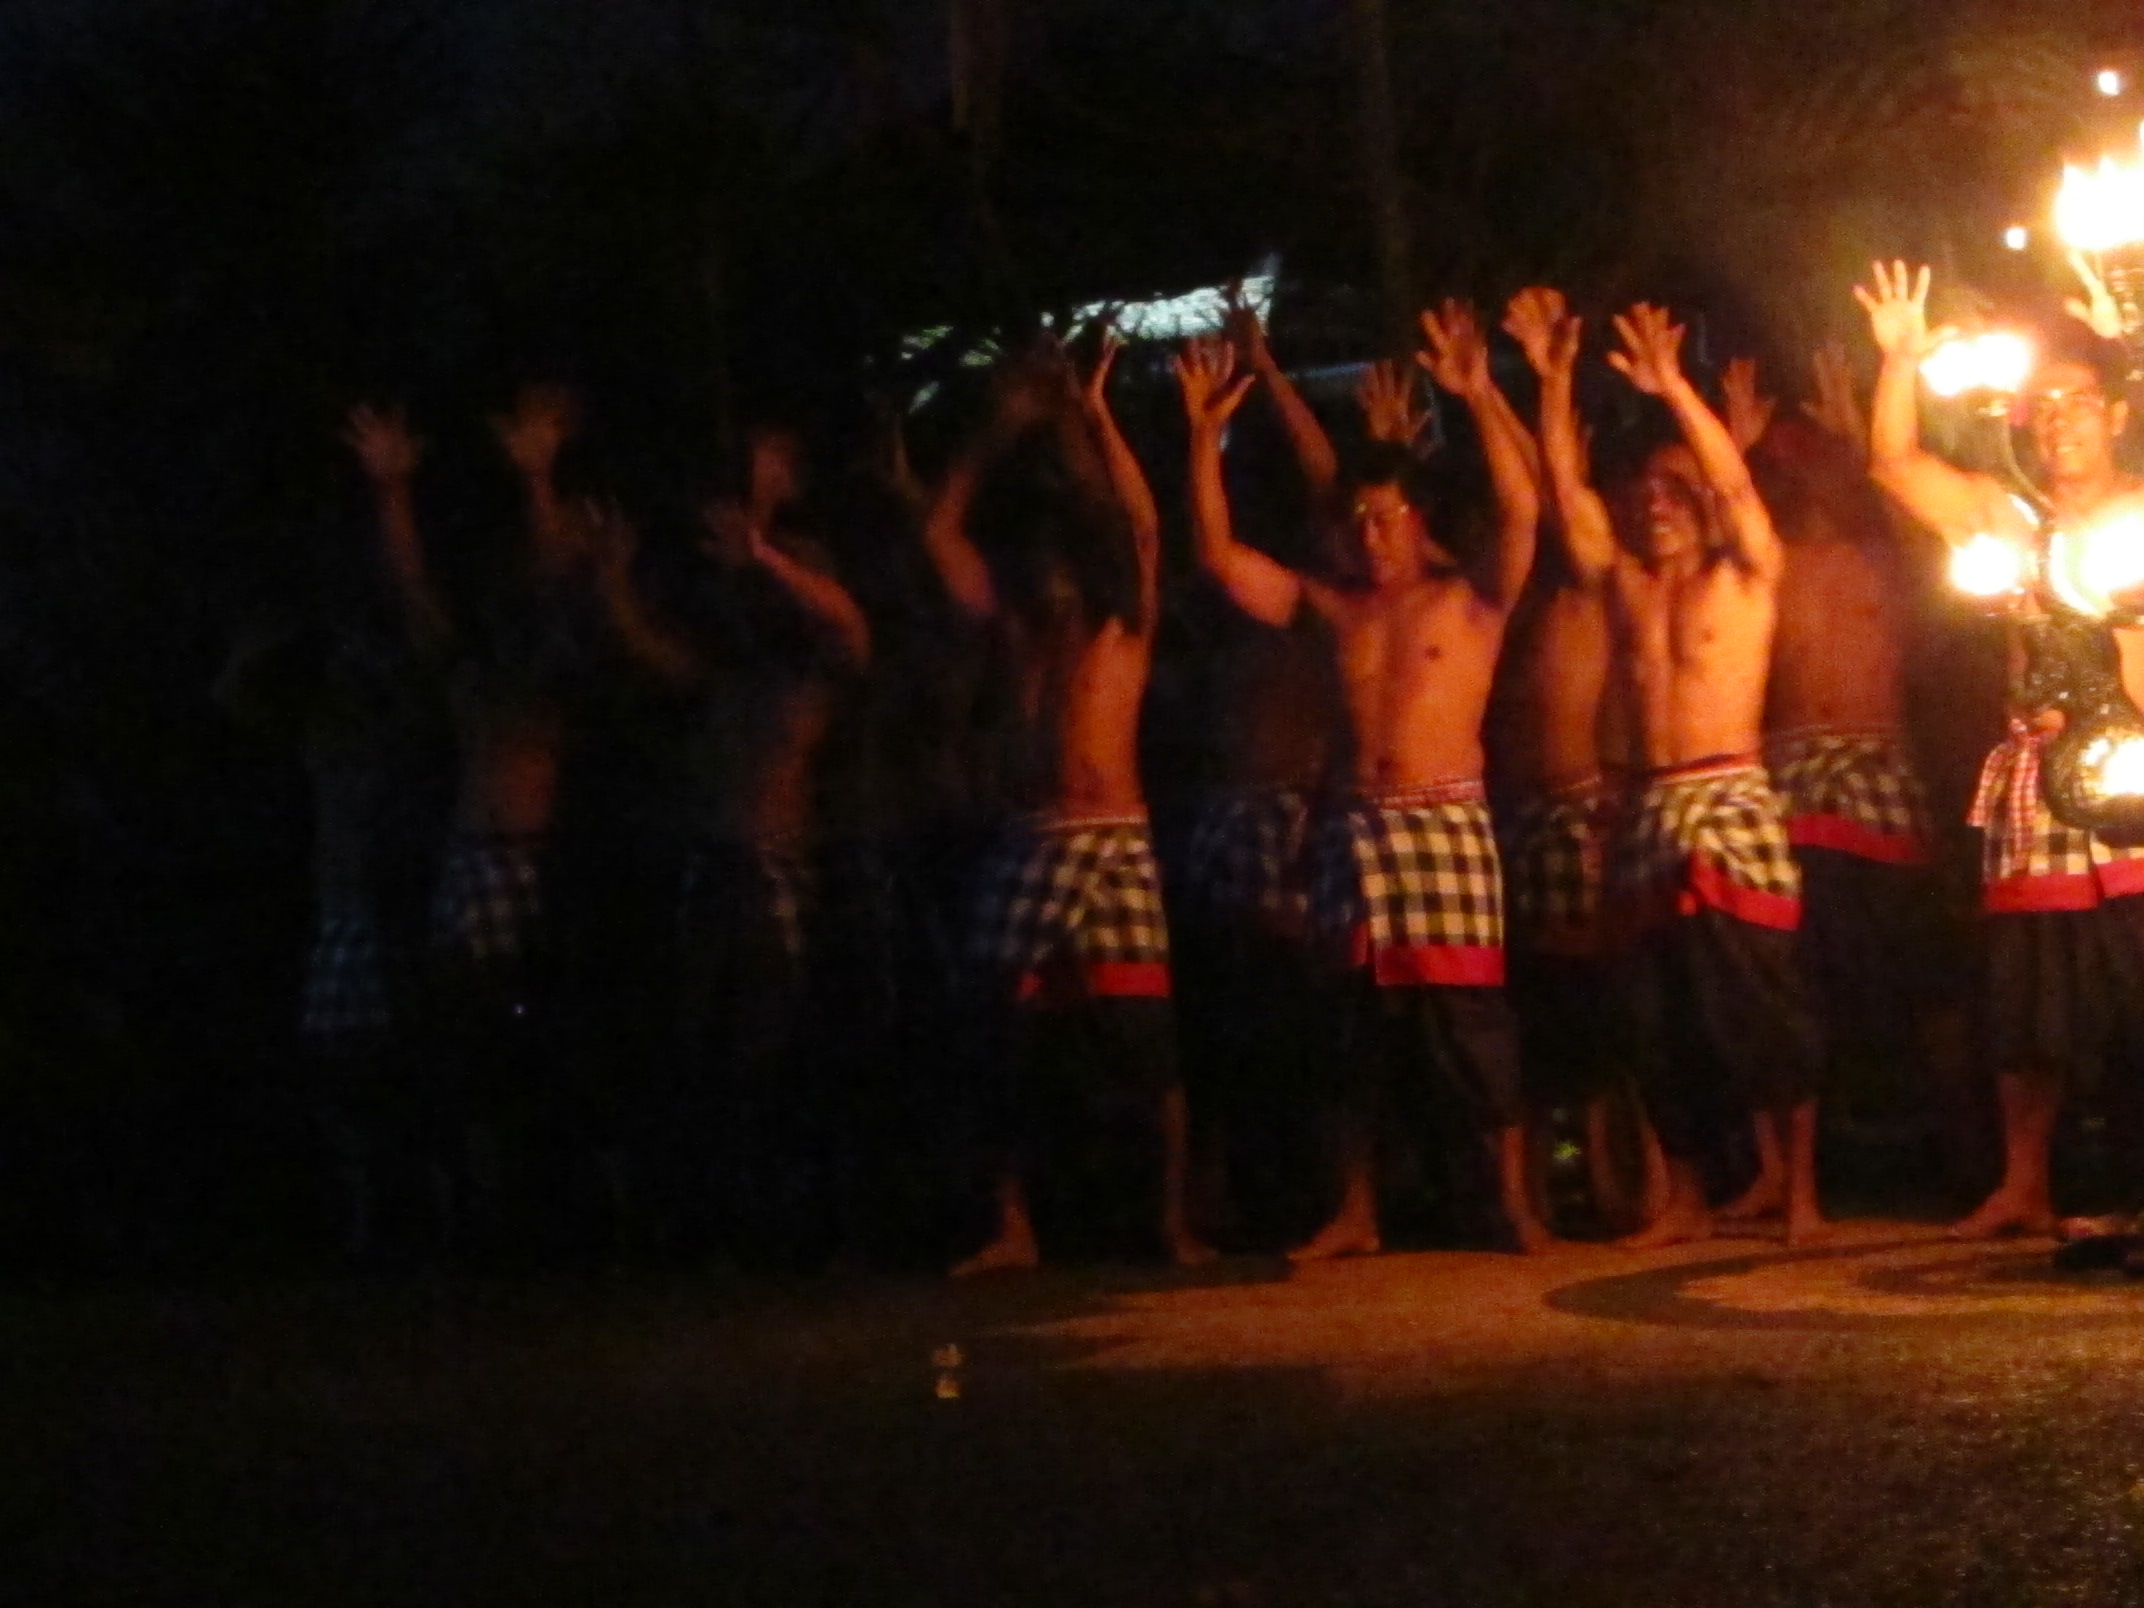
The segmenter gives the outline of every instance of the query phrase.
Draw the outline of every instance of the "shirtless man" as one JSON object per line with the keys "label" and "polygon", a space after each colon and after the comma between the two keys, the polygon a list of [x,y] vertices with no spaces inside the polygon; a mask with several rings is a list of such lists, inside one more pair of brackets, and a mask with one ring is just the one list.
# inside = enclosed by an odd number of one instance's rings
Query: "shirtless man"
{"label": "shirtless man", "polygon": [[[1523,435],[1489,372],[1486,346],[1469,310],[1453,302],[1423,318],[1432,376],[1466,401],[1480,426],[1498,500],[1494,546],[1478,582],[1434,538],[1406,486],[1403,451],[1366,471],[1352,503],[1368,584],[1351,589],[1292,570],[1235,539],[1222,473],[1222,433],[1256,375],[1235,377],[1233,351],[1223,343],[1195,343],[1177,364],[1190,426],[1192,507],[1200,563],[1251,617],[1281,627],[1307,604],[1331,629],[1353,745],[1355,800],[1322,827],[1313,880],[1313,928],[1362,987],[1357,1033],[1388,1013],[1401,1016],[1455,1086],[1494,1153],[1500,1204],[1521,1249],[1547,1243],[1527,1197],[1515,1029],[1504,996],[1500,872],[1482,784],[1481,723],[1505,626],[1533,559],[1538,502]],[[1342,1190],[1337,1214],[1297,1255],[1310,1258],[1376,1252],[1380,1247],[1369,1108],[1375,1083],[1349,1090],[1340,1110]],[[1349,1069],[1380,1064],[1367,1034],[1344,1051]]]}
{"label": "shirtless man", "polygon": [[496,585],[463,617],[448,621],[419,565],[402,574],[414,607],[437,610],[449,637],[447,677],[459,764],[452,820],[430,909],[435,1015],[470,1138],[470,1209],[476,1232],[491,1248],[558,1252],[583,1239],[603,1194],[593,1135],[567,1095],[577,1072],[568,1049],[574,1017],[563,987],[566,957],[547,874],[561,768],[593,623],[585,592],[586,534],[556,494],[552,470],[575,429],[575,403],[562,388],[529,386],[492,428],[520,484],[528,523],[526,543],[510,554]]}
{"label": "shirtless man", "polygon": [[389,584],[389,618],[369,607],[376,591],[335,597],[338,616],[309,630],[242,642],[217,684],[217,695],[237,718],[297,741],[312,785],[315,934],[304,986],[299,1032],[320,1072],[323,1126],[338,1174],[335,1202],[343,1253],[357,1259],[434,1252],[446,1225],[437,1222],[434,1172],[443,1161],[435,1093],[419,1050],[425,875],[433,865],[444,806],[436,682],[443,639],[440,615],[427,586],[394,587],[396,577],[422,573],[410,505],[422,449],[398,414],[360,405],[350,413],[344,435],[372,488],[379,513],[377,574]]}
{"label": "shirtless man", "polygon": [[[1555,476],[1542,477],[1553,542],[1545,544],[1506,641],[1493,708],[1494,762],[1505,817],[1499,821],[1514,1002],[1518,1012],[1537,1104],[1572,1102],[1584,1112],[1588,1167],[1596,1209],[1604,1218],[1650,1221],[1664,1208],[1666,1174],[1658,1143],[1640,1109],[1633,1112],[1645,1197],[1634,1202],[1616,1160],[1618,1107],[1633,1107],[1615,1023],[1620,1010],[1609,982],[1602,884],[1620,792],[1602,773],[1601,734],[1611,655],[1607,602],[1609,548],[1571,539]],[[1583,456],[1573,390],[1581,329],[1554,289],[1532,288],[1512,299],[1504,324],[1539,375],[1542,443]]]}
{"label": "shirtless man", "polygon": [[[2118,847],[2055,819],[2038,784],[2040,752],[2061,718],[2023,703],[2013,692],[2009,737],[1989,754],[1970,820],[1983,828],[1983,1033],[1997,1078],[2004,1132],[2004,1173],[1994,1192],[1953,1230],[1962,1237],[2051,1232],[2055,1225],[2049,1175],[2051,1138],[2066,1090],[2080,1089],[2133,1024],[2133,998],[2144,982],[2144,849]],[[1999,482],[1960,470],[1925,450],[1919,442],[1916,385],[1919,363],[1943,336],[1927,325],[1928,269],[1875,265],[1873,287],[1856,287],[1883,361],[1871,411],[1871,475],[1911,514],[1953,546],[1987,534],[2036,550],[2044,538]],[[2044,352],[2023,393],[2052,528],[2144,511],[2144,485],[2118,468],[2114,448],[2127,422],[2127,405],[2110,394],[2121,366],[2103,344],[2077,339]],[[2144,697],[2144,630],[2116,630],[2124,686],[2133,701]],[[2025,661],[2021,634],[2011,633],[2012,688],[2018,688]],[[2038,605],[2019,599],[2020,615]]]}
{"label": "shirtless man", "polygon": [[1624,500],[1625,540],[1619,544],[1604,503],[1584,484],[1573,443],[1559,430],[1543,446],[1572,549],[1582,568],[1605,568],[1616,665],[1645,771],[1612,853],[1608,892],[1626,949],[1626,986],[1641,1086],[1668,1162],[1668,1198],[1662,1215],[1626,1244],[1645,1249],[1709,1236],[1713,1224],[1698,1165],[1702,1146],[1724,1120],[1728,1096],[1772,1117],[1787,1137],[1787,1240],[1800,1244],[1821,1228],[1814,1175],[1815,1091],[1819,1049],[1793,958],[1800,885],[1785,833],[1785,812],[1760,763],[1761,720],[1783,553],[1735,440],[1680,369],[1681,331],[1662,310],[1641,304],[1615,321],[1623,346],[1609,360],[1636,388],[1665,402],[1683,437],[1656,450]]}
{"label": "shirtless man", "polygon": [[[1186,1105],[1176,1065],[1167,931],[1137,760],[1138,732],[1159,620],[1159,516],[1143,474],[1106,405],[1105,387],[1116,348],[1107,338],[1085,385],[1075,385],[1061,358],[1029,358],[1001,374],[994,419],[949,471],[925,523],[925,546],[951,598],[966,615],[1001,632],[1013,667],[1017,727],[1012,790],[1033,811],[1010,824],[985,868],[970,950],[990,1014],[1004,1027],[1011,1111],[996,1182],[996,1228],[986,1247],[954,1269],[956,1276],[1036,1266],[1040,1256],[1026,1187],[1040,1093],[1030,1049],[1039,1033],[1072,1027],[1102,1048],[1088,1063],[1096,1078],[1130,1078],[1113,1092],[1144,1110],[1162,1142],[1158,1240],[1179,1266],[1211,1258],[1187,1219],[1188,1135]],[[984,478],[1023,437],[1047,430],[1065,483],[1027,487],[1025,515],[1035,517],[1024,584],[1001,584],[968,527]]]}
{"label": "shirtless man", "polygon": [[641,665],[694,698],[697,708],[688,744],[687,844],[678,897],[680,1065],[663,1115],[664,1187],[675,1251],[694,1258],[718,1242],[749,1262],[794,1243],[824,1199],[826,1159],[808,1138],[821,1124],[801,1051],[814,968],[821,884],[818,769],[840,697],[870,666],[873,638],[866,616],[816,546],[791,527],[788,514],[803,484],[800,447],[785,432],[759,431],[751,436],[749,488],[743,497],[717,499],[706,511],[704,552],[723,570],[719,627],[687,633],[652,618],[632,584],[632,531],[612,514],[600,520],[598,582],[613,628]]}
{"label": "shirtless man", "polygon": [[[1239,1221],[1256,1235],[1300,1233],[1304,1176],[1301,1114],[1316,1037],[1316,990],[1304,943],[1307,906],[1304,854],[1315,801],[1334,761],[1337,704],[1328,648],[1312,620],[1279,631],[1246,620],[1232,609],[1219,620],[1195,657],[1204,684],[1198,710],[1212,739],[1217,785],[1201,805],[1183,850],[1176,978],[1199,1166],[1198,1202],[1203,1223]],[[1258,532],[1261,545],[1308,531],[1315,549],[1331,526],[1338,474],[1337,456],[1322,424],[1276,360],[1255,311],[1233,308],[1229,327],[1287,441],[1307,516],[1300,525]]]}
{"label": "shirtless man", "polygon": [[[1814,358],[1818,400],[1807,419],[1787,419],[1748,431],[1754,471],[1785,550],[1766,706],[1766,759],[1775,789],[1788,803],[1788,832],[1805,885],[1797,951],[1834,1061],[1849,1048],[1878,1064],[1912,1065],[1920,1053],[1916,1032],[1927,1011],[1914,979],[1927,947],[1926,918],[1931,901],[1928,808],[1904,730],[1904,674],[1916,587],[1866,470],[1866,438],[1843,349],[1834,346]],[[1784,1153],[1776,1124],[1760,1114],[1757,1125],[1759,1176],[1722,1219],[1770,1216],[1786,1204]],[[1729,415],[1751,411],[1754,375],[1739,380],[1749,394],[1729,401]]]}

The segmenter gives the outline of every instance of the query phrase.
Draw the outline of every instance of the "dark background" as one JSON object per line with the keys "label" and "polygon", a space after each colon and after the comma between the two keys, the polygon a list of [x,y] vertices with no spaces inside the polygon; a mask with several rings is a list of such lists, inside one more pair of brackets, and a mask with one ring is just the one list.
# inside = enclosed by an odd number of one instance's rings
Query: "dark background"
{"label": "dark background", "polygon": [[[290,1016],[308,917],[306,795],[295,755],[235,729],[207,691],[238,633],[330,594],[360,551],[364,496],[334,430],[358,396],[405,398],[451,477],[483,452],[480,417],[527,377],[564,377],[587,395],[594,473],[635,502],[688,506],[750,414],[775,407],[841,432],[867,389],[910,391],[971,340],[1083,302],[1212,284],[1277,252],[1285,275],[1274,323],[1283,354],[1362,358],[1394,343],[1401,309],[1431,293],[1493,297],[1546,277],[1594,312],[1641,293],[1704,310],[1709,344],[1787,356],[1852,323],[1846,288],[1873,252],[1932,260],[1950,290],[2045,306],[2060,254],[2001,250],[2004,224],[2044,221],[2062,150],[2084,151],[2139,108],[2092,95],[2092,68],[2143,65],[2132,5],[1820,0],[825,0],[231,0],[16,0],[0,16],[0,825],[0,1185],[6,1257],[188,1256],[268,1218],[289,1181]],[[899,362],[903,334],[945,327],[936,358]],[[1375,26],[1387,42],[1384,97],[1363,46]]]}

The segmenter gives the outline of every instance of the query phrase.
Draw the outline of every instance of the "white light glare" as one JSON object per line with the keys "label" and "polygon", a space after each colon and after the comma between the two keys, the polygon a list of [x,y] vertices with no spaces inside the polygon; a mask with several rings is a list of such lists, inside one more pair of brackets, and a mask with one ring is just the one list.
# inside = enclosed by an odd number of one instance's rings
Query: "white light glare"
{"label": "white light glare", "polygon": [[2028,229],[2021,225],[2014,225],[2005,230],[2004,237],[2005,246],[2014,252],[2022,252],[2028,248],[2030,237]]}
{"label": "white light glare", "polygon": [[2021,386],[2032,367],[2035,353],[2031,343],[2022,335],[2006,331],[1991,331],[1975,336],[1959,336],[1945,342],[1923,360],[1920,373],[1932,392],[1944,398],[1957,397],[1973,390],[2012,394]]}
{"label": "white light glare", "polygon": [[2102,736],[2092,741],[2081,756],[2090,791],[2097,798],[2144,796],[2144,738],[2129,735],[2121,737]]}
{"label": "white light glare", "polygon": [[1956,589],[1970,596],[1986,598],[2000,597],[2021,590],[2026,577],[2028,561],[2024,550],[2018,543],[1987,533],[1980,533],[1953,550],[1950,561],[1950,582]]}
{"label": "white light glare", "polygon": [[2124,85],[2123,75],[2117,70],[2109,68],[2098,71],[2095,81],[2097,87],[2102,96],[2113,97],[2119,96],[2123,91]]}

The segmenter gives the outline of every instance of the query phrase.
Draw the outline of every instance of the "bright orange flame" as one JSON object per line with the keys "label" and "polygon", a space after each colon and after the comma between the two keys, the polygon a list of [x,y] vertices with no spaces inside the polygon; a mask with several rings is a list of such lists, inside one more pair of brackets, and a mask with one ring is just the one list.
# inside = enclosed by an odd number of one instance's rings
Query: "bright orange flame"
{"label": "bright orange flame", "polygon": [[[2058,231],[2068,245],[2081,250],[2105,251],[2144,241],[2144,161],[2121,162],[2105,154],[2094,171],[2065,163],[2064,179],[2055,203],[2055,222]],[[2140,127],[2140,149],[2144,149],[2144,127]]]}
{"label": "bright orange flame", "polygon": [[1946,341],[1923,360],[1920,371],[1929,388],[1940,397],[1955,397],[1975,390],[2014,394],[2031,371],[2035,355],[2033,345],[2023,336],[2014,332],[1990,331],[1974,336],[1960,336]]}
{"label": "bright orange flame", "polygon": [[2121,511],[2102,518],[2075,531],[2057,531],[2049,546],[2048,578],[2057,595],[2073,610],[2101,618],[2115,611],[2117,597],[2144,587],[2144,512]]}

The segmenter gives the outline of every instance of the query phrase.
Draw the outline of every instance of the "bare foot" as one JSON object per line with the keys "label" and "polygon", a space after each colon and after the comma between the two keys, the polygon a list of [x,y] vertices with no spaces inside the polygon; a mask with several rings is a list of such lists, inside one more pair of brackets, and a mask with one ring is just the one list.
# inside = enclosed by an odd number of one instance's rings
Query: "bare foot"
{"label": "bare foot", "polygon": [[1542,1254],[1564,1247],[1568,1242],[1559,1238],[1532,1217],[1514,1220],[1513,1228],[1518,1254],[1529,1256]]}
{"label": "bare foot", "polygon": [[1168,1242],[1168,1252],[1173,1265],[1180,1268],[1191,1268],[1209,1265],[1220,1259],[1220,1253],[1206,1242],[1193,1235],[1187,1233],[1171,1237]]}
{"label": "bare foot", "polygon": [[1702,1210],[1677,1210],[1663,1214],[1638,1233],[1615,1242],[1619,1248],[1637,1251],[1647,1251],[1687,1243],[1701,1242],[1714,1236],[1714,1224],[1710,1213]]}
{"label": "bare foot", "polygon": [[1788,1212],[1785,1223],[1784,1242],[1789,1249],[1823,1243],[1832,1236],[1833,1226],[1813,1208]]}
{"label": "bare foot", "polygon": [[2051,1208],[2042,1201],[1998,1190],[1970,1215],[1952,1226],[1948,1232],[1952,1238],[1965,1240],[1994,1238],[2009,1234],[2037,1237],[2052,1236],[2057,1223]]}
{"label": "bare foot", "polygon": [[1345,1217],[1335,1219],[1309,1241],[1287,1253],[1292,1262],[1305,1262],[1377,1254],[1381,1251],[1381,1238],[1374,1222],[1365,1222]]}
{"label": "bare foot", "polygon": [[1715,1217],[1722,1222],[1747,1222],[1780,1215],[1786,1207],[1786,1191],[1784,1178],[1760,1175],[1741,1196],[1718,1210]]}
{"label": "bare foot", "polygon": [[948,1276],[957,1279],[1004,1271],[1027,1271],[1040,1266],[1039,1249],[1031,1233],[1012,1232],[1002,1234],[973,1256],[953,1267]]}

